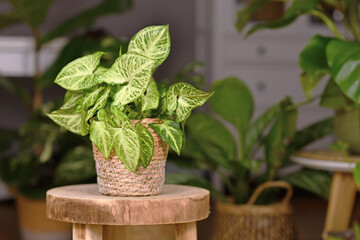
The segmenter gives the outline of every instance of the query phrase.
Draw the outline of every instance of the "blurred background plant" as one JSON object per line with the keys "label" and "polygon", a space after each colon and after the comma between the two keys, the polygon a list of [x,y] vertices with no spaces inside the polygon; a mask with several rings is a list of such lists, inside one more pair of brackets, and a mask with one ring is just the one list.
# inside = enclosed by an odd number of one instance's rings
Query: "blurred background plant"
{"label": "blurred background plant", "polygon": [[[45,0],[28,1],[20,0],[7,0],[12,7],[11,11],[0,16],[0,30],[9,26],[19,23],[25,23],[32,30],[34,49],[34,63],[35,73],[32,79],[31,91],[9,79],[0,77],[0,86],[17,96],[28,116],[27,121],[20,129],[12,129],[0,128],[0,177],[10,188],[27,197],[36,198],[44,198],[47,189],[61,185],[96,181],[96,176],[90,143],[87,139],[76,136],[71,133],[67,133],[48,119],[45,115],[61,103],[55,102],[43,103],[43,94],[52,84],[59,70],[72,60],[95,51],[102,51],[109,52],[103,59],[105,63],[110,62],[117,57],[120,47],[126,50],[127,42],[121,41],[101,31],[95,31],[93,25],[97,18],[111,14],[119,14],[130,9],[132,4],[131,0],[102,0],[96,5],[73,16],[46,32],[41,31],[47,15],[48,10],[53,1]],[[54,40],[67,36],[68,34],[72,35],[60,52],[56,60],[41,74],[40,68],[40,52],[46,44]]]}
{"label": "blurred background plant", "polygon": [[[181,159],[172,154],[168,158],[179,166],[191,169],[205,170],[205,177],[198,176],[198,172],[189,173],[169,173],[166,178],[166,182],[199,186],[210,189],[212,196],[226,203],[230,198],[237,204],[245,204],[256,187],[265,182],[280,178],[290,183],[294,186],[305,189],[326,199],[328,197],[331,175],[322,171],[306,169],[298,171],[279,174],[279,172],[289,165],[289,158],[292,153],[299,150],[315,141],[332,133],[333,129],[332,119],[325,119],[315,123],[301,130],[297,130],[297,108],[303,104],[294,104],[289,97],[268,109],[256,119],[253,115],[253,97],[247,86],[239,79],[232,77],[215,82],[209,90],[216,91],[210,101],[211,114],[203,112],[194,114],[187,120],[187,137],[185,147]],[[220,177],[225,191],[220,191],[214,187],[211,177],[215,173]],[[269,190],[266,195],[259,199],[257,203],[271,203],[274,199],[274,190]]]}
{"label": "blurred background plant", "polygon": [[[250,3],[244,8],[237,12],[237,21],[235,25],[239,32],[245,31],[247,37],[261,30],[270,30],[288,27],[303,15],[310,15],[315,19],[319,20],[325,24],[331,31],[333,35],[329,37],[318,35],[312,37],[299,56],[299,65],[302,70],[300,78],[304,94],[309,101],[316,99],[313,95],[314,90],[322,79],[328,78],[326,87],[320,95],[320,105],[324,107],[333,108],[336,112],[334,120],[334,130],[338,139],[349,144],[349,149],[352,153],[360,154],[360,130],[359,126],[360,120],[359,110],[360,96],[359,86],[360,80],[360,64],[358,60],[360,55],[360,20],[359,16],[360,8],[360,2],[356,0],[327,0],[323,1],[319,0],[310,1],[306,0],[286,0],[290,5],[279,19],[265,22],[257,22],[254,24],[248,24],[258,10],[270,2],[276,2],[273,0],[255,0]],[[357,134],[353,134],[353,129],[357,129]],[[336,22],[333,16],[336,16]]]}

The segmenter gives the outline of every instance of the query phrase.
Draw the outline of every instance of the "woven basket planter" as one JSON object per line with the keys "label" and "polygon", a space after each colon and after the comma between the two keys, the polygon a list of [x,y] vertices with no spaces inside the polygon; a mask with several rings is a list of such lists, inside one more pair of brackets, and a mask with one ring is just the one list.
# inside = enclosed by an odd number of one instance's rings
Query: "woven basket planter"
{"label": "woven basket planter", "polygon": [[[292,194],[292,189],[290,185],[284,182],[267,182],[257,188],[247,204],[239,205],[231,204],[217,203],[216,208],[216,214],[214,234],[213,240],[237,240],[241,239],[252,240],[281,240],[294,240],[294,229],[292,217],[292,207],[288,204]],[[271,187],[281,187],[287,189],[287,194],[281,203],[266,205],[254,205],[257,198],[264,189]]]}
{"label": "woven basket planter", "polygon": [[[148,128],[154,139],[154,154],[150,163],[147,168],[144,168],[139,165],[134,173],[127,170],[121,161],[117,156],[114,149],[112,151],[108,159],[104,158],[101,153],[93,143],[94,158],[96,162],[97,179],[99,192],[106,195],[119,196],[147,196],[160,194],[165,178],[165,168],[168,151],[168,146],[154,130],[147,125],[151,123],[161,123],[161,119],[154,119],[148,118],[141,121],[142,124]],[[131,120],[131,123],[134,125],[139,121],[137,120]]]}

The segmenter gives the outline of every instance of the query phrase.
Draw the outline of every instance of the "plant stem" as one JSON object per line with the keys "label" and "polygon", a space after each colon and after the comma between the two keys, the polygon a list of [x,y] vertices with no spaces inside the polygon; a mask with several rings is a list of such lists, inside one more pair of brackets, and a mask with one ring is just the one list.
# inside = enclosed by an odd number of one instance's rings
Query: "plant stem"
{"label": "plant stem", "polygon": [[243,143],[244,144],[243,140],[244,140],[243,132],[241,130],[240,126],[237,127],[238,137],[238,151],[239,159],[243,159],[244,157],[244,147]]}
{"label": "plant stem", "polygon": [[38,80],[40,76],[40,65],[39,61],[40,55],[39,56],[40,48],[40,43],[39,45],[40,39],[40,33],[39,28],[35,28],[33,31],[34,41],[35,41],[34,46],[34,65],[35,73],[33,79],[33,98],[32,107],[33,111],[34,111],[38,110],[41,106],[43,97],[41,89],[38,85]]}
{"label": "plant stem", "polygon": [[309,11],[309,15],[310,14],[317,17],[321,19],[333,33],[336,37],[340,39],[344,39],[344,38],[341,33],[340,33],[338,29],[331,19],[324,13],[318,10],[311,10],[313,11]]}
{"label": "plant stem", "polygon": [[351,29],[354,37],[356,41],[359,41],[360,39],[360,33],[358,31],[358,23],[356,18],[355,7],[354,9],[351,5],[349,11],[350,23]]}

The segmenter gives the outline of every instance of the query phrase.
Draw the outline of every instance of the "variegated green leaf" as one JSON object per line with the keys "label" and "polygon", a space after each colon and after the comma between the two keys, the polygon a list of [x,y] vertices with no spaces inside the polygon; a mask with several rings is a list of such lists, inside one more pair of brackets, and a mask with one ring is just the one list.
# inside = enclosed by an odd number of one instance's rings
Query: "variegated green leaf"
{"label": "variegated green leaf", "polygon": [[110,93],[110,87],[107,87],[104,91],[96,101],[94,105],[87,111],[86,117],[86,121],[93,117],[97,111],[104,107],[105,107],[108,98]]}
{"label": "variegated green leaf", "polygon": [[77,103],[83,96],[83,91],[67,91],[65,94],[63,105],[62,104],[61,109],[68,109],[76,107]]}
{"label": "variegated green leaf", "polygon": [[[118,58],[107,72],[104,73],[101,77],[101,81],[105,82],[109,84],[120,84],[129,83],[133,81],[143,81],[144,74],[148,75],[152,68],[154,61],[145,57],[135,54],[127,53]],[[149,79],[146,79],[147,84],[149,81]]]}
{"label": "variegated green leaf", "polygon": [[149,124],[149,126],[163,139],[161,140],[165,141],[179,156],[181,151],[183,143],[183,134],[179,124],[173,121],[169,120],[163,120],[163,124]]}
{"label": "variegated green leaf", "polygon": [[48,114],[46,115],[50,118],[56,123],[61,126],[70,131],[77,134],[84,136],[88,134],[87,125],[85,119],[85,113],[84,111],[80,112],[76,112],[75,109],[59,109]]}
{"label": "variegated green leaf", "polygon": [[98,66],[98,67],[95,71],[94,73],[95,77],[94,75],[95,80],[99,83],[102,83],[103,82],[102,78],[103,80],[103,75],[104,75],[110,70],[102,66]]}
{"label": "variegated green leaf", "polygon": [[134,35],[129,44],[128,49],[128,53],[136,53],[142,55],[155,61],[155,67],[159,66],[167,57],[170,51],[170,37],[168,25],[162,26],[152,26],[145,28],[140,31],[135,35]]}
{"label": "variegated green leaf", "polygon": [[139,122],[137,122],[135,126],[139,139],[140,143],[140,156],[139,163],[142,167],[146,168],[149,165],[153,155],[154,151],[154,141],[152,136],[149,130]]}
{"label": "variegated green leaf", "polygon": [[95,76],[94,72],[100,63],[100,59],[104,52],[98,52],[79,58],[73,61],[68,64],[63,68],[55,79],[55,83],[68,90],[72,90],[74,91],[86,89],[90,88],[94,86],[98,83]]}
{"label": "variegated green leaf", "polygon": [[111,150],[113,146],[113,139],[104,122],[100,121],[93,120],[92,122],[91,120],[90,130],[90,134],[89,138],[96,146],[100,151],[106,160],[108,158],[111,152]]}
{"label": "variegated green leaf", "polygon": [[122,109],[116,106],[111,106],[111,111],[113,114],[112,120],[113,120],[117,127],[119,127],[126,121],[130,121],[128,117],[122,110]]}
{"label": "variegated green leaf", "polygon": [[140,154],[140,143],[134,126],[128,121],[124,121],[121,126],[117,128],[113,127],[109,127],[110,133],[113,137],[114,147],[118,157],[127,169],[132,172],[135,172],[139,162]]}
{"label": "variegated green leaf", "polygon": [[125,105],[133,101],[141,96],[145,91],[151,79],[152,71],[153,61],[145,57],[139,55],[131,54],[125,54],[120,57],[120,59],[114,63],[110,70],[116,72],[116,78],[114,78],[110,81],[105,81],[108,83],[119,83],[115,81],[122,81],[128,84],[123,87],[116,93],[114,97],[114,101],[113,105]]}
{"label": "variegated green leaf", "polygon": [[170,87],[167,93],[166,101],[167,109],[167,114],[171,116],[175,110],[176,122],[180,122],[185,120],[189,115],[193,109],[202,105],[211,97],[213,93],[207,93],[197,89],[191,85],[186,83],[181,82],[175,84]]}
{"label": "variegated green leaf", "polygon": [[146,111],[147,110],[155,109],[158,107],[159,103],[159,97],[160,99],[159,91],[158,91],[156,83],[153,81],[151,81],[148,86],[147,88],[144,96],[142,96],[142,112]]}
{"label": "variegated green leaf", "polygon": [[102,92],[105,88],[105,86],[101,86],[103,87],[97,87],[93,89],[90,89],[93,91],[85,91],[85,93],[82,99],[82,106],[85,110],[94,105],[97,100],[101,94]]}

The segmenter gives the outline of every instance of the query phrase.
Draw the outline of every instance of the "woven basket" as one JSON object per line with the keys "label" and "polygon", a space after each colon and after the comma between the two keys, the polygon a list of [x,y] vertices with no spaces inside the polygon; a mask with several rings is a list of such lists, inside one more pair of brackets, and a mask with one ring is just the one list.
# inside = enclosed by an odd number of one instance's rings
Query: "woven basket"
{"label": "woven basket", "polygon": [[[97,179],[99,192],[106,195],[119,196],[147,196],[160,194],[165,178],[165,169],[166,159],[168,152],[168,146],[154,130],[147,125],[151,123],[161,123],[160,119],[147,118],[142,120],[141,123],[148,128],[154,139],[154,154],[148,167],[144,168],[139,165],[134,173],[127,170],[121,161],[117,156],[115,150],[113,149],[108,159],[105,159],[95,145],[93,143],[93,148],[94,158],[96,162]],[[137,120],[131,120],[131,123],[134,125],[139,121]]]}
{"label": "woven basket", "polygon": [[[288,204],[292,194],[292,188],[288,183],[277,181],[265,183],[259,186],[253,194],[247,204],[239,205],[231,204],[217,203],[216,208],[216,214],[214,234],[213,240],[294,240],[294,232],[292,216],[292,209]],[[287,189],[287,194],[281,203],[266,205],[254,205],[255,201],[263,190],[270,187],[279,187]]]}

